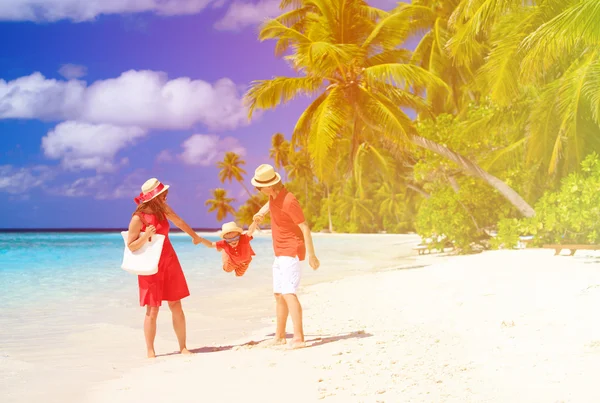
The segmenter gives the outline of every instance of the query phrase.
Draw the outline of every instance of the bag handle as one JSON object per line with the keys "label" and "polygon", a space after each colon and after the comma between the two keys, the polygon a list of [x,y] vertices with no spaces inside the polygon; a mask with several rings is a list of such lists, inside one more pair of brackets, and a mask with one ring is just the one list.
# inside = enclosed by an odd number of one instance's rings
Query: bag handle
{"label": "bag handle", "polygon": [[[149,226],[148,222],[146,221],[141,212],[136,212],[138,213],[133,214],[139,217],[146,228]],[[149,237],[148,240],[151,241],[151,237]]]}

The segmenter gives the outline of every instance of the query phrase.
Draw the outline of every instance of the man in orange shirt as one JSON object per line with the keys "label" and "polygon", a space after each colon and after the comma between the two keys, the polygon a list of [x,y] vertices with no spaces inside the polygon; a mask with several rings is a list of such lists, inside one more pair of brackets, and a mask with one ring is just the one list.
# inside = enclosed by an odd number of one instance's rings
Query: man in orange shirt
{"label": "man in orange shirt", "polygon": [[305,347],[305,343],[302,320],[302,308],[296,294],[301,278],[301,262],[305,260],[306,251],[310,265],[315,271],[320,265],[315,253],[310,229],[306,223],[302,209],[296,197],[283,186],[280,175],[276,173],[271,165],[263,164],[258,167],[251,182],[261,192],[269,197],[269,201],[253,218],[258,225],[263,219],[267,208],[271,215],[271,224],[273,244],[275,259],[273,266],[273,289],[276,301],[277,326],[274,340],[274,344],[286,344],[286,325],[288,313],[291,316],[294,328],[294,334],[291,344],[291,348],[298,348]]}

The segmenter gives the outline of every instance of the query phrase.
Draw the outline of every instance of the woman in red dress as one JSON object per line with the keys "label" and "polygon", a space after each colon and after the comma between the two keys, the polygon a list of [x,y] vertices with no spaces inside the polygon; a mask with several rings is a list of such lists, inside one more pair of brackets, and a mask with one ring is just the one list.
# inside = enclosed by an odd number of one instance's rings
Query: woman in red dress
{"label": "woman in red dress", "polygon": [[[190,354],[186,346],[186,326],[185,317],[180,300],[190,295],[185,277],[174,249],[168,236],[170,221],[193,238],[194,245],[202,242],[203,238],[199,237],[185,221],[178,216],[167,204],[166,200],[169,186],[161,183],[156,179],[152,178],[145,182],[142,188],[142,193],[134,199],[138,206],[132,217],[129,226],[128,248],[133,251],[140,248],[155,234],[165,235],[165,239],[156,274],[148,276],[138,276],[140,302],[140,306],[146,306],[146,313],[144,323],[144,331],[147,348],[147,354],[150,359],[155,357],[154,343],[156,332],[156,320],[162,301],[167,301],[172,314],[173,325],[178,341],[181,354]],[[141,231],[145,233],[140,236]]]}

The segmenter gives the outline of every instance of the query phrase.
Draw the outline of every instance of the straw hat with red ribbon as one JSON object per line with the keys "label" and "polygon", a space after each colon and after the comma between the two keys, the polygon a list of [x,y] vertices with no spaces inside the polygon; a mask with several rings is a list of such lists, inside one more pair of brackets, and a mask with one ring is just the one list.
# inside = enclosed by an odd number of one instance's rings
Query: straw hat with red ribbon
{"label": "straw hat with red ribbon", "polygon": [[138,205],[149,201],[160,195],[168,190],[170,186],[162,183],[155,178],[151,178],[144,183],[141,188],[142,190],[138,197],[135,197],[134,200]]}

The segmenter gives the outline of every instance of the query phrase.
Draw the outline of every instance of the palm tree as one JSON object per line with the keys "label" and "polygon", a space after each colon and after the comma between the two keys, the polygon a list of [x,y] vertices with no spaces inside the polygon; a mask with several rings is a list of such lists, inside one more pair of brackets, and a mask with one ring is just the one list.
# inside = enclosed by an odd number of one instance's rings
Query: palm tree
{"label": "palm tree", "polygon": [[235,200],[235,199],[227,197],[227,190],[220,188],[210,190],[212,194],[212,199],[207,200],[205,203],[206,206],[210,206],[208,210],[210,212],[216,211],[218,221],[223,220],[228,214],[235,215],[235,209],[231,205]]}
{"label": "palm tree", "polygon": [[269,156],[273,159],[274,163],[276,169],[283,168],[288,165],[289,161],[290,144],[281,133],[277,133],[272,136],[272,146],[270,150]]}
{"label": "palm tree", "polygon": [[348,182],[348,186],[345,186],[339,200],[338,211],[341,216],[346,218],[348,222],[358,224],[358,230],[360,231],[365,229],[372,225],[375,218],[373,211],[371,200],[362,197],[353,178]]}
{"label": "palm tree", "polygon": [[243,176],[247,173],[241,166],[246,163],[239,155],[234,152],[226,152],[223,161],[217,162],[217,167],[220,169],[219,174],[219,180],[224,184],[226,180],[230,183],[234,179],[239,182],[246,192],[251,199],[252,195],[249,191],[245,185],[243,181]]}
{"label": "palm tree", "polygon": [[219,175],[219,180],[223,183],[228,180],[230,184],[234,179],[239,182],[253,203],[257,203],[244,183],[243,177],[247,172],[240,166],[245,165],[245,161],[241,159],[239,155],[233,152],[226,152],[223,161],[217,162],[217,167],[220,168]]}
{"label": "palm tree", "polygon": [[290,149],[288,164],[286,168],[290,179],[295,180],[302,184],[305,192],[305,202],[307,203],[309,199],[309,185],[314,183],[314,175],[311,163],[310,156],[306,150],[301,148],[299,151],[295,152]]}
{"label": "palm tree", "polygon": [[534,210],[508,185],[464,157],[441,145],[418,135],[414,123],[401,108],[409,108],[426,115],[431,113],[431,109],[424,99],[410,91],[414,87],[432,89],[439,91],[449,90],[448,84],[434,74],[408,61],[410,53],[397,47],[410,32],[410,20],[399,14],[391,14],[370,7],[362,0],[301,0],[288,12],[263,24],[259,36],[260,40],[277,39],[276,52],[280,54],[291,49],[293,54],[285,56],[299,76],[254,81],[245,97],[249,104],[249,118],[255,109],[270,109],[304,94],[313,97],[313,101],[300,117],[293,131],[292,146],[304,146],[314,163],[315,174],[320,178],[333,167],[340,140],[348,138],[352,156],[364,141],[390,149],[409,149],[411,144],[428,149],[455,162],[466,172],[483,179],[500,192],[525,216],[534,216]]}

